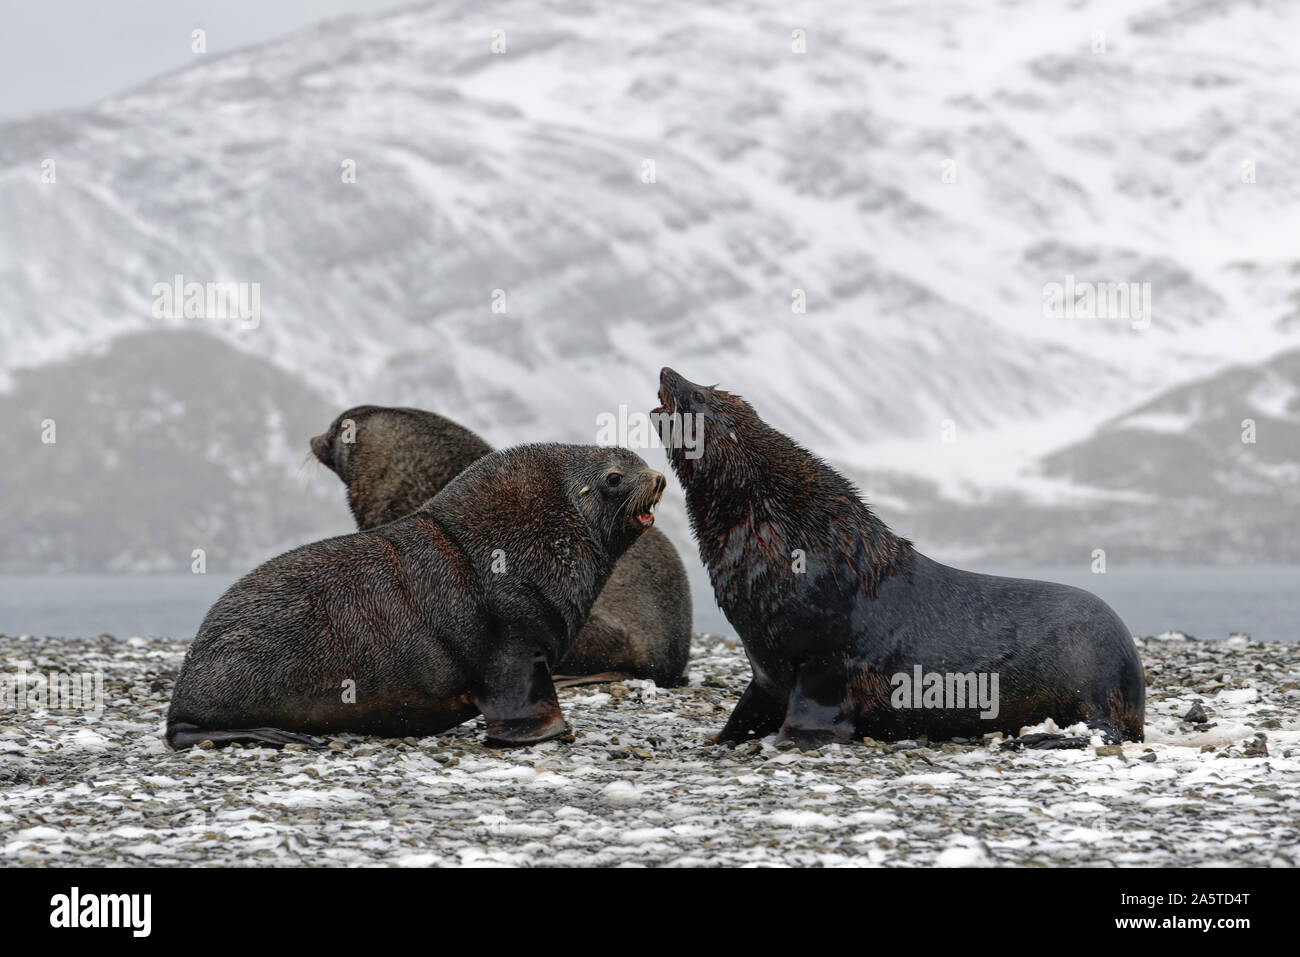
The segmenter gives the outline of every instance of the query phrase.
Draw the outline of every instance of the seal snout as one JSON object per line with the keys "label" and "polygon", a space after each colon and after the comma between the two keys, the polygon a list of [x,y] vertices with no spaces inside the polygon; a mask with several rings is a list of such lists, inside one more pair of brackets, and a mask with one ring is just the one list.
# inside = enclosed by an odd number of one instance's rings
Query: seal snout
{"label": "seal snout", "polygon": [[655,470],[647,468],[644,472],[646,491],[639,501],[635,502],[632,510],[636,523],[643,529],[652,527],[654,523],[654,517],[652,509],[659,504],[667,484],[665,476],[661,473]]}
{"label": "seal snout", "polygon": [[331,454],[330,442],[328,433],[314,436],[310,440],[310,448],[315,457],[323,464],[327,465],[331,465]]}
{"label": "seal snout", "polygon": [[666,366],[661,369],[658,395],[661,405],[653,411],[671,413],[677,411],[683,396],[688,395],[693,386],[672,368]]}

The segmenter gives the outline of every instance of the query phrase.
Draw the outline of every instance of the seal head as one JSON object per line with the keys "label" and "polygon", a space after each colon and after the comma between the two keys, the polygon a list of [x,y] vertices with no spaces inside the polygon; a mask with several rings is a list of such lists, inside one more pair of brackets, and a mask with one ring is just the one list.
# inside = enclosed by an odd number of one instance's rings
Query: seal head
{"label": "seal head", "polygon": [[336,474],[347,485],[349,506],[360,528],[369,528],[396,520],[416,510],[471,463],[493,451],[487,443],[471,431],[446,418],[422,410],[362,405],[346,410],[334,419],[327,431],[310,439],[310,448],[316,459]]}

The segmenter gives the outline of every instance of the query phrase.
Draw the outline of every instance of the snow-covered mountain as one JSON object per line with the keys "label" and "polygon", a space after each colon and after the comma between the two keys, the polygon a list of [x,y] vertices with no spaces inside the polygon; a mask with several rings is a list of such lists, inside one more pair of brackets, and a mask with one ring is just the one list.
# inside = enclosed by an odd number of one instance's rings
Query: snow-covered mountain
{"label": "snow-covered mountain", "polygon": [[[1300,69],[1288,47],[1300,26],[1296,3],[1220,0],[896,3],[825,2],[797,11],[775,0],[529,5],[473,0],[332,23],[177,72],[88,108],[0,126],[0,418],[12,462],[1,478],[9,518],[0,569],[189,566],[195,521],[223,539],[212,562],[236,568],[287,543],[347,527],[333,478],[297,475],[307,438],[344,406],[364,401],[427,406],[468,424],[496,444],[544,438],[594,441],[598,412],[652,407],[660,365],[746,394],[767,419],[856,475],[887,517],[936,556],[1087,560],[1086,547],[1110,547],[1132,557],[1206,561],[1300,557],[1277,525],[1278,509],[1294,520],[1299,447],[1260,436],[1243,460],[1239,432],[1210,434],[1258,411],[1258,382],[1300,382],[1290,351],[1300,347],[1300,182],[1290,156],[1300,136]],[[260,320],[156,318],[156,285],[185,281],[257,283]],[[1052,283],[1149,283],[1150,317],[1066,318],[1044,312]],[[1297,404],[1273,392],[1280,430],[1296,420]],[[58,445],[41,444],[41,421],[58,420]],[[664,523],[690,549],[679,510]]]}

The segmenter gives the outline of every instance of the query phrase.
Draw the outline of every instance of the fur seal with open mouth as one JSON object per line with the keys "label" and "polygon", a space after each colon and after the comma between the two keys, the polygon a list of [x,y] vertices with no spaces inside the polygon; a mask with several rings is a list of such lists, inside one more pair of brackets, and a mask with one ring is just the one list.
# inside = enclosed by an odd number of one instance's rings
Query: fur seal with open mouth
{"label": "fur seal with open mouth", "polygon": [[558,736],[565,730],[550,671],[569,649],[620,555],[649,527],[667,480],[628,449],[538,443],[488,454],[458,476],[436,498],[404,518],[376,528],[301,546],[266,562],[233,585],[207,613],[181,667],[167,718],[166,742],[177,750],[202,742],[317,743],[299,733],[355,732],[395,737],[433,735],[483,713],[490,743],[527,744]]}
{"label": "fur seal with open mouth", "polygon": [[1105,602],[1085,591],[1059,584],[975,574],[933,562],[887,528],[861,500],[857,489],[829,465],[762,421],[742,397],[691,382],[666,367],[660,376],[660,416],[702,415],[703,452],[692,458],[670,440],[668,457],[685,490],[689,518],[720,606],[739,634],[752,667],[752,680],[717,740],[734,741],[779,731],[783,740],[814,744],[869,735],[876,739],[974,737],[1053,719],[1061,727],[1082,721],[1112,742],[1144,739],[1144,673],[1130,632]]}
{"label": "fur seal with open mouth", "polygon": [[[650,678],[662,687],[681,684],[689,657],[693,611],[688,575],[670,539],[657,529],[649,529],[637,539],[618,562],[574,644],[555,668],[568,684],[621,677]],[[309,440],[313,455],[345,482],[349,504],[360,529],[372,528],[408,514],[437,494],[450,480],[492,449],[479,436],[445,417],[419,409],[363,405],[340,413],[325,432]]]}

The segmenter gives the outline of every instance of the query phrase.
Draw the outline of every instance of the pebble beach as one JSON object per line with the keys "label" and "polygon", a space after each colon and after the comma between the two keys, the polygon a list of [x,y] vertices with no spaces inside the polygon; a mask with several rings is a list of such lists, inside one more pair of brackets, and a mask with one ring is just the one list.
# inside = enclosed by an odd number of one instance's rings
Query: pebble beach
{"label": "pebble beach", "polygon": [[[481,719],[438,737],[397,740],[341,735],[326,752],[248,747],[170,752],[162,741],[163,716],[188,641],[145,637],[80,639],[0,636],[5,675],[102,673],[102,710],[6,706],[0,713],[0,846],[10,866],[1090,866],[1296,866],[1300,855],[1300,645],[1258,643],[1245,635],[1204,641],[1174,633],[1137,640],[1148,680],[1147,741],[1115,747],[1084,739],[1081,747],[1038,750],[1003,740],[864,742],[805,751],[778,749],[772,737],[733,749],[711,744],[748,680],[748,664],[736,639],[696,635],[687,686],[669,689],[634,680],[562,689],[559,696],[573,733],[568,738],[504,752],[483,746]],[[1021,734],[1058,730],[1040,725]]]}

